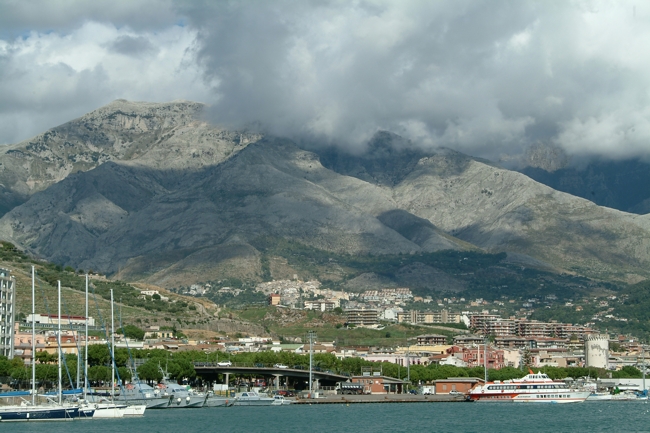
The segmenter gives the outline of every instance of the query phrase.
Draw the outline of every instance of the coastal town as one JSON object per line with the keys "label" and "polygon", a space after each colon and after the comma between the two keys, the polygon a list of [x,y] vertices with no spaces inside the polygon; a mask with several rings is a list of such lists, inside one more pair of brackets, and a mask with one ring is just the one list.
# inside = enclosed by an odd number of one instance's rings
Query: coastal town
{"label": "coastal town", "polygon": [[[301,281],[297,279],[259,283],[255,289],[266,297],[269,306],[278,309],[302,309],[326,313],[338,313],[343,321],[342,329],[365,328],[379,331],[390,324],[417,325],[430,332],[408,338],[394,347],[376,346],[343,346],[334,341],[317,341],[313,347],[314,353],[329,353],[340,359],[358,357],[368,361],[393,363],[400,366],[437,364],[471,368],[487,366],[489,370],[510,367],[520,368],[524,363],[532,367],[595,367],[615,371],[627,366],[638,366],[644,362],[647,351],[636,338],[626,335],[608,335],[591,326],[596,322],[579,325],[554,321],[544,322],[528,318],[533,306],[554,300],[525,299],[515,316],[503,317],[499,314],[500,308],[516,304],[513,300],[491,302],[481,299],[467,300],[462,297],[435,298],[414,296],[409,288],[389,288],[358,293],[331,290],[323,287],[319,281]],[[210,341],[197,339],[177,338],[172,330],[153,325],[146,327],[141,341],[129,341],[121,334],[116,335],[116,347],[129,347],[133,349],[163,349],[171,352],[188,350],[220,351],[226,354],[264,351],[306,353],[305,342],[298,338],[281,339],[260,335],[248,335],[235,338],[224,335]],[[5,337],[14,343],[5,353],[21,358],[28,364],[30,357],[31,334],[23,330],[33,322],[44,329],[37,337],[37,349],[56,352],[56,339],[51,328],[57,321],[56,315],[28,315],[24,321],[11,324],[12,333]],[[81,336],[74,330],[65,330],[61,345],[64,353],[76,353]],[[588,341],[598,343],[608,356],[588,357]],[[214,289],[209,285],[193,285],[188,295],[201,296]],[[168,297],[154,290],[141,290],[141,297],[155,297],[168,302]],[[65,317],[65,325],[83,325],[85,317]],[[223,287],[218,291],[236,296],[243,290]],[[95,337],[89,344],[103,344],[102,340]],[[88,322],[93,328],[95,319],[88,317]],[[597,301],[604,307],[608,306],[607,301]],[[608,302],[614,302],[617,298],[610,295]],[[435,332],[437,328],[444,329],[445,333]]]}

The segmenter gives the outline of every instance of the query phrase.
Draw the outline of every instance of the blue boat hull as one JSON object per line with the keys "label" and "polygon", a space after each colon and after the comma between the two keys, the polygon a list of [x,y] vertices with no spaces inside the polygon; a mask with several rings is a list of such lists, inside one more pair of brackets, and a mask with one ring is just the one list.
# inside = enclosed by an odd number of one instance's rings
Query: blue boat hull
{"label": "blue boat hull", "polygon": [[72,420],[79,417],[79,408],[62,408],[26,407],[22,408],[13,408],[5,410],[0,410],[0,422],[19,421],[39,421]]}

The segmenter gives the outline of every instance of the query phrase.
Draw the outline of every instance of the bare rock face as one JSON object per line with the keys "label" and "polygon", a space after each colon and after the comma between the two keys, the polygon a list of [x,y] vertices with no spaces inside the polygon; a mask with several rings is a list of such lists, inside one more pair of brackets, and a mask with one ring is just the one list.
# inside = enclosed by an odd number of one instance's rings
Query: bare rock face
{"label": "bare rock face", "polygon": [[436,226],[454,236],[492,252],[506,251],[528,255],[562,269],[579,269],[593,275],[617,275],[625,280],[627,274],[646,273],[641,270],[649,264],[650,252],[650,216],[639,216],[597,206],[592,202],[553,190],[519,173],[490,166],[458,153],[450,151],[422,159],[416,169],[395,189],[398,205],[413,214],[430,221]]}
{"label": "bare rock face", "polygon": [[[226,131],[200,120],[202,105],[190,102],[157,104],[116,102],[8,149],[0,158],[5,214],[0,220],[0,236],[52,261],[85,269],[92,269],[169,287],[228,277],[258,280],[263,276],[262,256],[254,246],[260,237],[293,241],[319,250],[351,254],[407,254],[446,250],[483,250],[510,253],[510,257],[550,268],[627,280],[647,277],[650,263],[650,216],[637,216],[605,208],[539,184],[523,174],[499,168],[489,162],[444,149],[425,153],[394,134],[381,133],[371,141],[367,156],[350,156],[331,151],[307,151],[284,139],[243,132]],[[462,283],[434,268],[403,269],[390,284],[422,284],[423,279],[452,291],[462,290]],[[349,283],[351,288],[373,287],[388,282],[369,276]]]}
{"label": "bare rock face", "polygon": [[260,136],[217,129],[200,120],[203,104],[185,101],[160,104],[117,100],[108,105],[23,142],[5,148],[0,156],[0,212],[4,213],[27,199],[36,192],[44,190],[74,173],[88,171],[108,161],[120,161],[159,169],[178,170],[189,170],[219,163]]}
{"label": "bare rock face", "polygon": [[528,148],[524,156],[523,166],[537,168],[544,170],[548,172],[553,172],[566,167],[569,162],[569,158],[562,148],[548,143],[535,143]]}

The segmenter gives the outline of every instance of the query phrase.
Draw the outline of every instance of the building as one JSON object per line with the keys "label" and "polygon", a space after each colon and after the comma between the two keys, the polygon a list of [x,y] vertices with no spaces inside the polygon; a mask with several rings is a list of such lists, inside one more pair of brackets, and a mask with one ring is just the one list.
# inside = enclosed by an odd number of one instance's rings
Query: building
{"label": "building", "polygon": [[145,329],[144,339],[170,339],[174,337],[172,330],[161,330],[159,326],[150,326]]}
{"label": "building", "polygon": [[[485,367],[485,353],[486,351],[485,346],[476,346],[478,347],[461,348],[462,358],[469,368],[477,367]],[[487,369],[500,369],[505,367],[504,356],[503,350],[496,349],[489,347],[487,349]]]}
{"label": "building", "polygon": [[[27,323],[33,323],[43,325],[59,325],[59,315],[49,315],[33,314],[35,315],[29,314],[24,321]],[[61,315],[61,325],[85,325],[86,321],[86,317],[82,316]],[[94,318],[88,316],[88,326],[93,327],[95,326]]]}
{"label": "building", "polygon": [[441,379],[434,381],[435,389],[435,394],[448,394],[451,392],[459,392],[465,394],[475,386],[481,384],[485,383],[483,379],[472,377],[466,377],[454,378]]}
{"label": "building", "polygon": [[402,311],[398,313],[397,320],[400,323],[423,324],[446,323],[461,323],[461,313],[454,313],[444,309],[437,311],[418,311],[416,310]]}
{"label": "building", "polygon": [[281,295],[276,293],[271,293],[269,296],[269,305],[274,306],[280,305],[281,299]]}
{"label": "building", "polygon": [[368,326],[377,325],[379,322],[379,314],[378,310],[374,309],[360,309],[349,309],[345,310],[347,318],[348,325],[361,326]]}
{"label": "building", "polygon": [[336,308],[336,303],[332,301],[322,300],[317,300],[313,301],[304,301],[304,308],[310,310],[322,311],[322,312],[335,310],[333,309]]}
{"label": "building", "polygon": [[360,383],[364,385],[364,394],[402,394],[405,390],[405,386],[408,382],[395,378],[380,375],[379,371],[372,374],[365,373],[361,376],[354,376],[350,379],[352,383]]}
{"label": "building", "polygon": [[447,337],[443,335],[431,334],[427,334],[425,335],[421,335],[416,337],[418,346],[433,345],[447,345]]}
{"label": "building", "polygon": [[0,354],[10,359],[14,358],[14,330],[16,294],[15,280],[14,276],[10,276],[10,271],[6,269],[0,268]]}
{"label": "building", "polygon": [[609,341],[607,335],[592,335],[585,338],[585,362],[587,367],[592,367],[608,369],[609,365],[608,366],[609,353]]}
{"label": "building", "polygon": [[477,345],[481,345],[485,344],[485,337],[476,335],[467,334],[465,335],[459,335],[454,337],[453,342],[454,345],[466,346]]}

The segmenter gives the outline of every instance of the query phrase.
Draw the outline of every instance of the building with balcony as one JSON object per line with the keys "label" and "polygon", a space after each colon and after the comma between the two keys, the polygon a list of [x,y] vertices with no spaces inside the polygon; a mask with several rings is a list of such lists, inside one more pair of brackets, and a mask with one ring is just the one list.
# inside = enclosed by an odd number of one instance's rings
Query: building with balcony
{"label": "building with balcony", "polygon": [[14,325],[15,317],[16,293],[15,278],[10,275],[10,271],[6,269],[0,268],[0,354],[10,359],[14,358]]}
{"label": "building with balcony", "polygon": [[345,310],[348,325],[361,326],[368,326],[377,325],[379,322],[379,311],[375,309],[362,309],[349,309]]}

